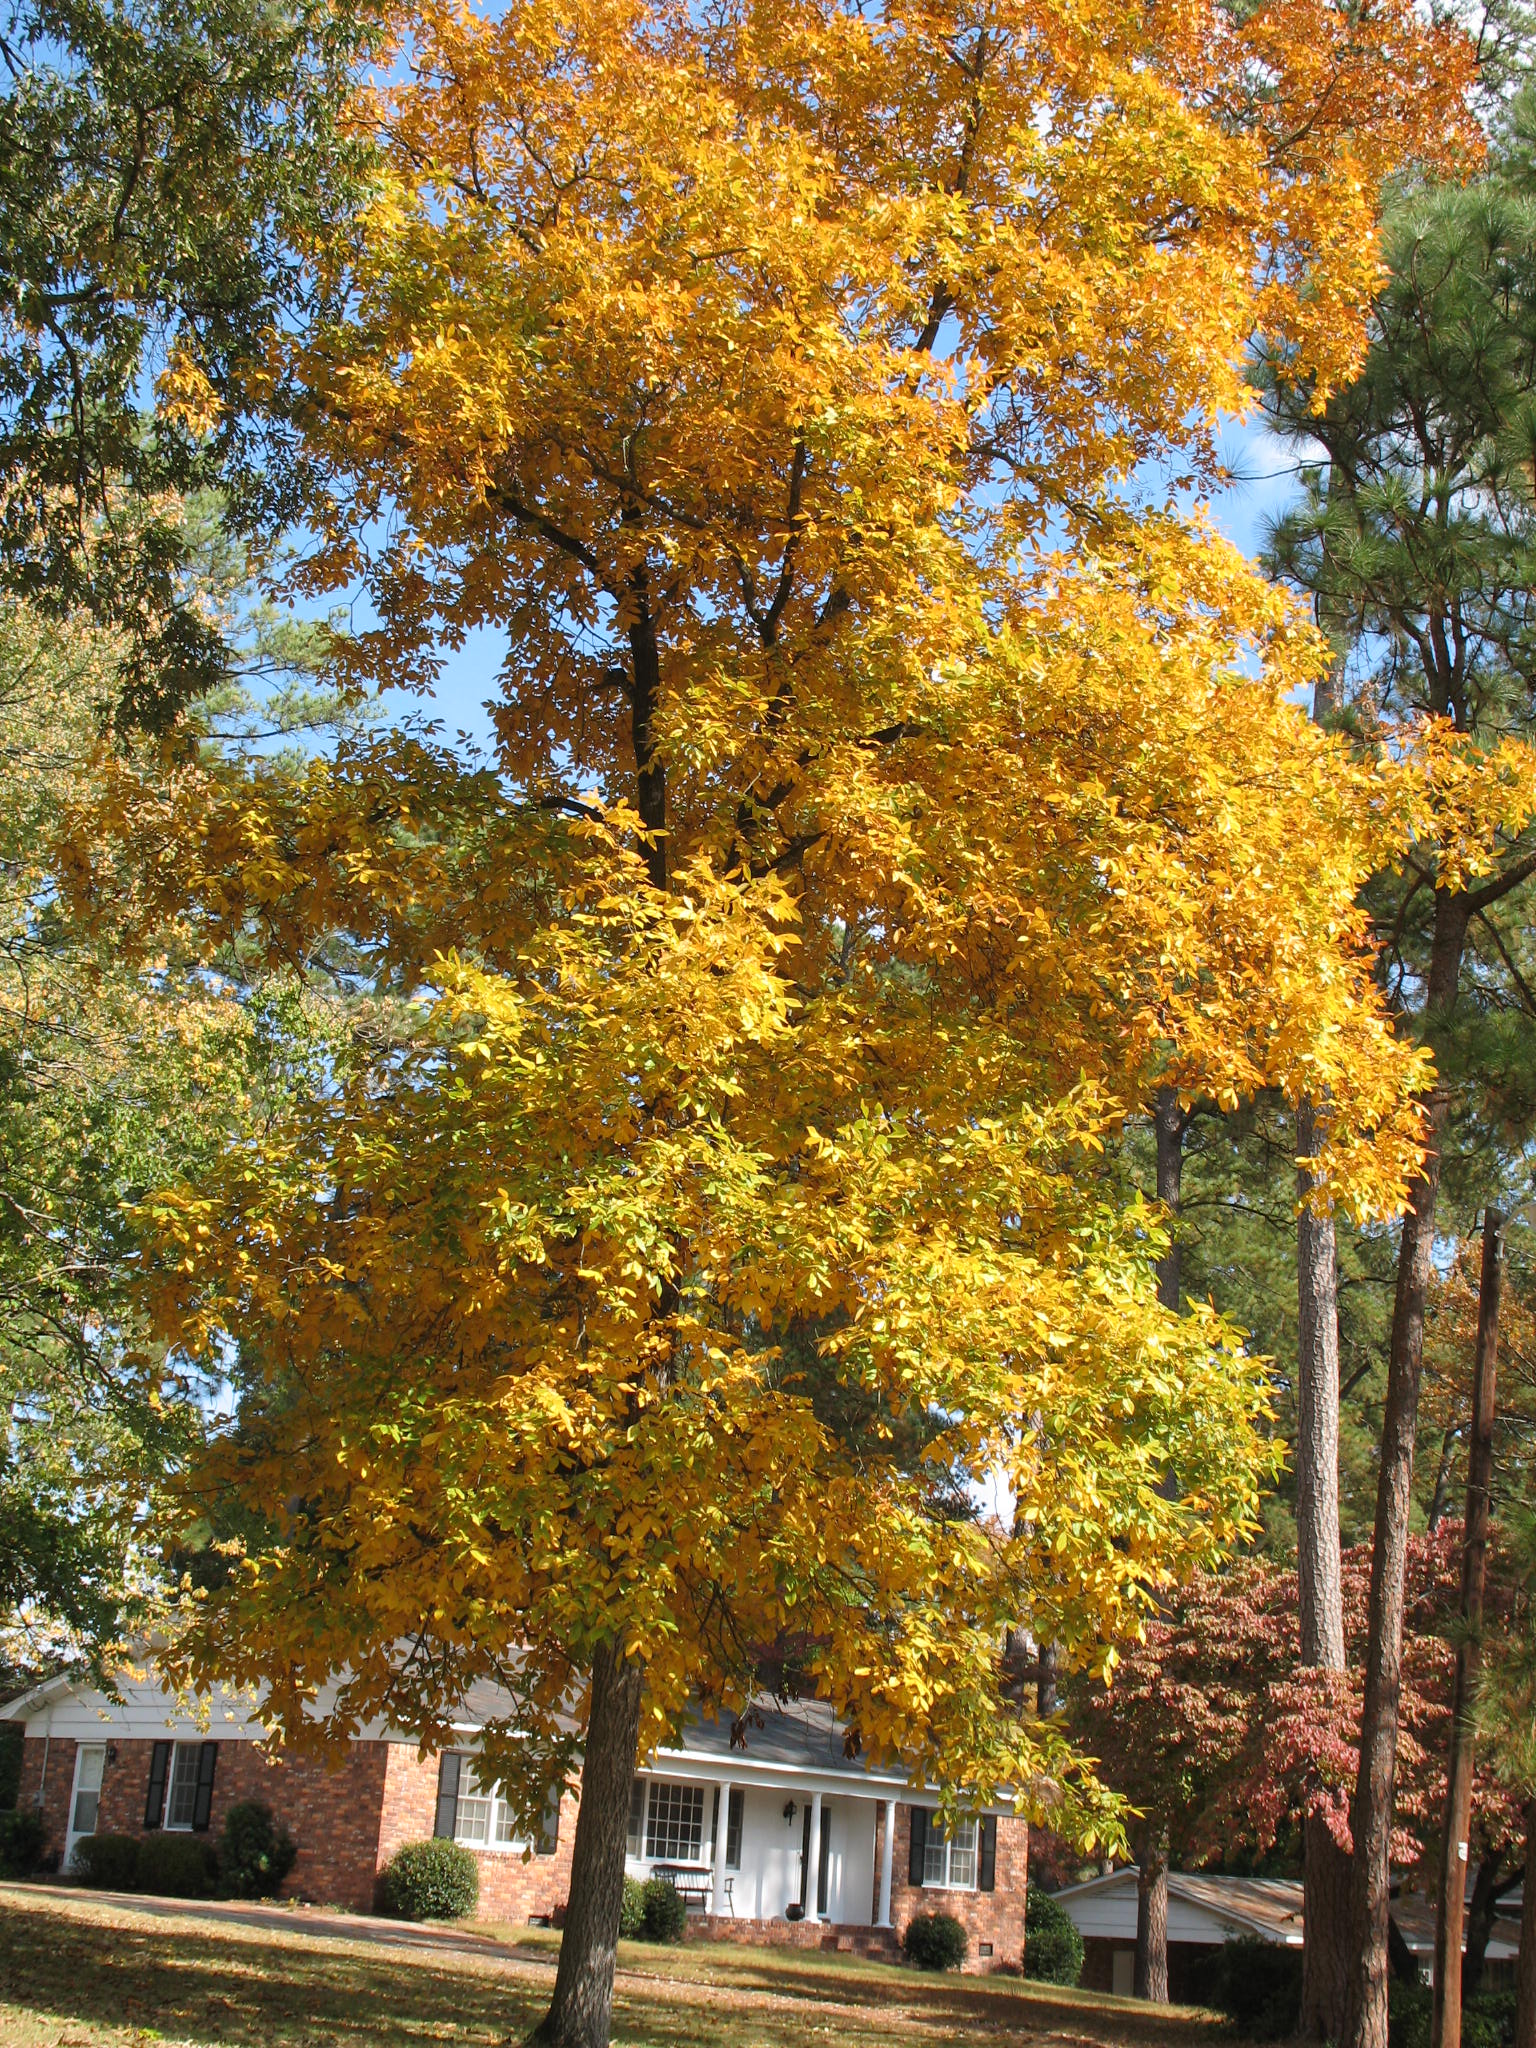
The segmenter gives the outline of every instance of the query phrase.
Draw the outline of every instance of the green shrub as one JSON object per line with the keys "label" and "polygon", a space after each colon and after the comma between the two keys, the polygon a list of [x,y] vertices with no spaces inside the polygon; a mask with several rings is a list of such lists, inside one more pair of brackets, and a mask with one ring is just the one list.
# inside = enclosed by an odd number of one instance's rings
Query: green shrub
{"label": "green shrub", "polygon": [[386,1873],[383,1886],[384,1909],[398,1917],[415,1920],[451,1920],[472,1917],[478,1904],[478,1867],[472,1853],[446,1839],[436,1838],[403,1845],[396,1853]]}
{"label": "green shrub", "polygon": [[109,1833],[100,1833],[80,1839],[74,1848],[69,1869],[84,1883],[95,1888],[118,1890],[133,1890],[138,1883],[139,1839],[133,1836]]}
{"label": "green shrub", "polygon": [[237,1897],[260,1898],[275,1896],[294,1863],[298,1850],[286,1828],[275,1822],[270,1808],[256,1799],[234,1803],[226,1816],[219,1855],[220,1871],[225,1888]]}
{"label": "green shrub", "polygon": [[1063,1908],[1048,1894],[1032,1886],[1027,1891],[1023,1972],[1027,1978],[1062,1986],[1077,1986],[1085,1957],[1083,1941],[1077,1928]]}
{"label": "green shrub", "polygon": [[645,1887],[643,1881],[627,1876],[624,1881],[620,1917],[619,1933],[621,1938],[638,1939],[643,1935],[645,1919]]}
{"label": "green shrub", "polygon": [[185,1898],[200,1898],[212,1895],[217,1890],[219,1871],[216,1851],[205,1835],[177,1831],[149,1834],[138,1841],[136,1888],[145,1892]]}
{"label": "green shrub", "polygon": [[1193,1987],[1197,2000],[1224,2013],[1249,2040],[1280,2040],[1293,2034],[1299,2024],[1302,1956],[1301,1950],[1273,1945],[1255,1936],[1229,1940],[1196,1968]]}
{"label": "green shrub", "polygon": [[681,1939],[685,1928],[687,1913],[686,1902],[669,1880],[654,1876],[643,1885],[643,1937],[656,1942],[675,1942]]}
{"label": "green shrub", "polygon": [[0,1724],[0,1814],[5,1814],[16,1807],[19,1799],[24,1750],[25,1728],[19,1721]]}
{"label": "green shrub", "polygon": [[1432,2028],[1432,1990],[1422,1982],[1409,1982],[1394,1973],[1388,1984],[1388,2048],[1429,2048]]}
{"label": "green shrub", "polygon": [[1483,1993],[1468,2001],[1462,2013],[1462,2048],[1514,2048],[1517,1993],[1511,1991]]}
{"label": "green shrub", "polygon": [[0,1812],[0,1876],[21,1877],[31,1874],[41,1863],[46,1840],[45,1826],[41,1813],[33,1806]]}
{"label": "green shrub", "polygon": [[916,1916],[908,1924],[903,1935],[903,1949],[908,1961],[925,1970],[944,1971],[959,1968],[968,1953],[968,1939],[963,1925],[951,1915],[936,1912]]}

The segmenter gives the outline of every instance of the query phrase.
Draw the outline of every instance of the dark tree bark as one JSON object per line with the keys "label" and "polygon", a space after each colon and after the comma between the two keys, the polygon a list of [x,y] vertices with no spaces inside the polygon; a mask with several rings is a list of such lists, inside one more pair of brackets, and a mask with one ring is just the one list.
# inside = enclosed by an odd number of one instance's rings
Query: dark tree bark
{"label": "dark tree bark", "polygon": [[[1295,1462],[1301,1665],[1341,1672],[1345,1666],[1338,1486],[1339,1372],[1336,1244],[1333,1216],[1316,1213],[1308,1203],[1318,1184],[1310,1169],[1298,1167],[1298,1289],[1299,1331]],[[1301,2039],[1321,2042],[1339,2038],[1347,1977],[1351,1862],[1320,1815],[1304,1822],[1303,1978],[1298,2030]],[[1303,1100],[1297,1112],[1298,1154],[1314,1157],[1323,1136],[1314,1104]]]}
{"label": "dark tree bark", "polygon": [[1134,1997],[1163,2005],[1169,2002],[1167,1959],[1168,1878],[1168,1841],[1166,1831],[1151,1825],[1144,1830],[1137,1844],[1138,1868],[1137,1932],[1133,1980]]}
{"label": "dark tree bark", "polygon": [[[1168,2003],[1167,1934],[1169,1840],[1167,1826],[1154,1817],[1145,1825],[1138,1840],[1138,1876],[1134,1995],[1152,2002]],[[1176,1224],[1181,1203],[1183,1146],[1188,1120],[1174,1088],[1160,1088],[1153,1108],[1156,1146],[1156,1194]],[[1165,1257],[1156,1263],[1159,1300],[1164,1307],[1177,1314],[1181,1298],[1181,1252],[1176,1234]],[[1165,1483],[1171,1490],[1178,1483],[1171,1473]]]}
{"label": "dark tree bark", "polygon": [[1525,1809],[1526,1846],[1521,1932],[1517,1970],[1517,1991],[1514,2048],[1536,2048],[1536,1798],[1531,1798]]}
{"label": "dark tree bark", "polygon": [[1486,1952],[1495,1926],[1499,1901],[1523,1879],[1521,1866],[1511,1868],[1506,1851],[1492,1851],[1480,1860],[1466,1916],[1466,1943],[1462,1961],[1461,1986],[1463,2007],[1480,1993],[1486,1965]]}
{"label": "dark tree bark", "polygon": [[628,1817],[637,1753],[642,1681],[640,1666],[624,1658],[620,1645],[608,1642],[599,1649],[593,1663],[589,1717],[566,1916],[551,2006],[531,2039],[550,2048],[608,2048],[616,1953],[623,1887]]}
{"label": "dark tree bark", "polygon": [[[1400,1707],[1404,1584],[1423,1349],[1424,1316],[1448,1106],[1445,1091],[1437,1086],[1426,1100],[1427,1148],[1424,1166],[1412,1185],[1401,1236],[1382,1430],[1369,1602],[1369,1625],[1358,1773],[1352,1812],[1354,1855],[1348,1976],[1340,2048],[1386,2048],[1391,1836]],[[1431,1028],[1453,1005],[1472,902],[1466,893],[1436,891],[1433,942],[1424,1016]]]}
{"label": "dark tree bark", "polygon": [[1451,1717],[1451,1745],[1438,1886],[1431,2048],[1460,2048],[1462,1999],[1462,1941],[1473,1774],[1474,1735],[1472,1709],[1479,1675],[1490,1514],[1490,1494],[1504,1216],[1490,1207],[1484,1220],[1461,1584],[1461,1637],[1458,1647]]}

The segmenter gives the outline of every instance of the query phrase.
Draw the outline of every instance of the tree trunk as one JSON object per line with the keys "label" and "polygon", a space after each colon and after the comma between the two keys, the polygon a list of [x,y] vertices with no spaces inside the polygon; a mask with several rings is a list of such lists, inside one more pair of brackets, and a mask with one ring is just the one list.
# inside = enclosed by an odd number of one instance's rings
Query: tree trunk
{"label": "tree trunk", "polygon": [[[1153,1819],[1145,1824],[1138,1839],[1138,1880],[1134,1996],[1157,2003],[1168,2003],[1167,1932],[1169,1843],[1167,1825]],[[1187,1123],[1175,1088],[1160,1088],[1154,1106],[1157,1196],[1177,1226],[1182,1187],[1182,1149]],[[1177,1314],[1181,1297],[1181,1253],[1176,1234],[1166,1255],[1156,1265],[1159,1299],[1164,1307]],[[1175,1496],[1178,1482],[1171,1471],[1162,1482],[1164,1490]]]}
{"label": "tree trunk", "polygon": [[1486,1963],[1486,1952],[1495,1924],[1499,1899],[1520,1880],[1518,1870],[1511,1873],[1504,1851],[1492,1851],[1480,1860],[1467,1912],[1466,1943],[1462,1964],[1461,1985],[1463,2007],[1480,1994]]}
{"label": "tree trunk", "polygon": [[[1354,1856],[1348,1978],[1340,2048],[1386,2048],[1390,1852],[1400,1705],[1404,1584],[1427,1292],[1448,1100],[1438,1085],[1425,1101],[1427,1124],[1425,1164],[1412,1185],[1401,1237],[1382,1431],[1369,1601],[1369,1626],[1358,1774],[1352,1813]],[[1430,1025],[1454,1003],[1469,913],[1465,896],[1437,889],[1433,945],[1424,1017]]]}
{"label": "tree trunk", "polygon": [[1536,1798],[1531,1798],[1525,1809],[1526,1846],[1521,1932],[1517,1970],[1517,1988],[1514,2048],[1536,2048]]}
{"label": "tree trunk", "polygon": [[1461,1631],[1452,1701],[1451,1744],[1438,1887],[1431,2048],[1461,2048],[1462,1940],[1473,1773],[1473,1706],[1480,1668],[1488,1537],[1504,1216],[1492,1207],[1485,1213],[1471,1422],[1461,1588]]}
{"label": "tree trunk", "polygon": [[[1336,1243],[1333,1216],[1317,1214],[1308,1204],[1319,1183],[1308,1168],[1298,1166],[1298,1351],[1296,1469],[1300,1655],[1302,1666],[1343,1672],[1345,1665],[1338,1486],[1339,1378]],[[1309,1815],[1304,1825],[1303,1980],[1298,2030],[1302,2040],[1336,2041],[1341,2028],[1347,1975],[1351,1860],[1320,1815]],[[1323,1136],[1313,1103],[1302,1101],[1297,1112],[1297,1151],[1302,1158],[1314,1156]]]}
{"label": "tree trunk", "polygon": [[617,1642],[601,1645],[593,1661],[589,1715],[567,1908],[551,2007],[531,2039],[550,2048],[608,2048],[616,1952],[622,1898],[629,1808],[637,1753],[642,1684],[641,1666],[625,1659]]}
{"label": "tree trunk", "polygon": [[1137,1922],[1133,1983],[1134,1997],[1161,2004],[1169,2003],[1167,1957],[1168,1881],[1168,1843],[1166,1831],[1149,1825],[1138,1842]]}
{"label": "tree trunk", "polygon": [[[1156,1191],[1158,1200],[1167,1208],[1176,1225],[1181,1199],[1182,1169],[1182,1148],[1187,1122],[1175,1089],[1166,1087],[1158,1091],[1153,1114],[1156,1143]],[[1168,1253],[1155,1265],[1160,1303],[1175,1313],[1179,1311],[1181,1290],[1181,1254],[1176,1234],[1172,1239]]]}

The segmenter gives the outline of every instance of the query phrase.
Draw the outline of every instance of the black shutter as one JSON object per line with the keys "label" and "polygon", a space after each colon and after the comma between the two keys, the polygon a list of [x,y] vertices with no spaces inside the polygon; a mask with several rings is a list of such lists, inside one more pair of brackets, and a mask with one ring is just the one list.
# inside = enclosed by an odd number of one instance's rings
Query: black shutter
{"label": "black shutter", "polygon": [[219,1746],[217,1742],[211,1741],[200,1745],[193,1819],[193,1831],[207,1831],[210,1825],[212,1796]]}
{"label": "black shutter", "polygon": [[558,1782],[548,1793],[542,1818],[537,1853],[544,1856],[553,1855],[558,1847],[560,1810],[562,1787]]}
{"label": "black shutter", "polygon": [[459,1753],[447,1750],[440,1755],[438,1789],[434,1833],[436,1837],[452,1840],[456,1834],[457,1810],[462,1759]]}
{"label": "black shutter", "polygon": [[825,1915],[828,1907],[829,1864],[830,1858],[830,1802],[824,1799],[823,1804],[819,1852],[819,1864],[817,1882],[817,1910],[819,1915]]}
{"label": "black shutter", "polygon": [[987,1816],[980,1821],[980,1841],[978,1886],[981,1891],[990,1892],[995,1890],[996,1816]]}
{"label": "black shutter", "polygon": [[811,1800],[804,1801],[803,1812],[799,1903],[803,1912],[808,1902],[808,1882],[812,1815]]}
{"label": "black shutter", "polygon": [[145,1829],[159,1829],[162,1825],[167,1782],[173,1745],[170,1741],[156,1741],[152,1749],[144,1822]]}
{"label": "black shutter", "polygon": [[910,1810],[911,1827],[910,1832],[909,1885],[920,1888],[923,1884],[929,1815],[928,1809],[913,1806]]}

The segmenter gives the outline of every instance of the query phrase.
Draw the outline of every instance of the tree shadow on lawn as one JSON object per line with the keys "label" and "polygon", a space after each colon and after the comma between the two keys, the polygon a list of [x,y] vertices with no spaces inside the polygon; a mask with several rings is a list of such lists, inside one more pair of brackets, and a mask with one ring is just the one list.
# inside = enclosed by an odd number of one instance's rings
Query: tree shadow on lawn
{"label": "tree shadow on lawn", "polygon": [[[478,1966],[467,1956],[409,1952],[305,1934],[146,1925],[138,1916],[17,1909],[0,1902],[0,2000],[58,2021],[132,2030],[241,2048],[413,2048],[431,2042],[518,2044],[545,2010],[550,1989],[549,1950],[526,1975],[513,1967]],[[942,2048],[980,2041],[1147,2044],[1147,2048],[1205,2048],[1217,2030],[1203,2018],[1005,1980],[943,1978],[798,1954],[642,1951],[625,1944],[615,2008],[614,2042],[630,2048],[801,2048],[809,2041]],[[696,1958],[717,1965],[705,1975],[685,1966]],[[673,1959],[686,1965],[673,1977],[666,1970]]]}

